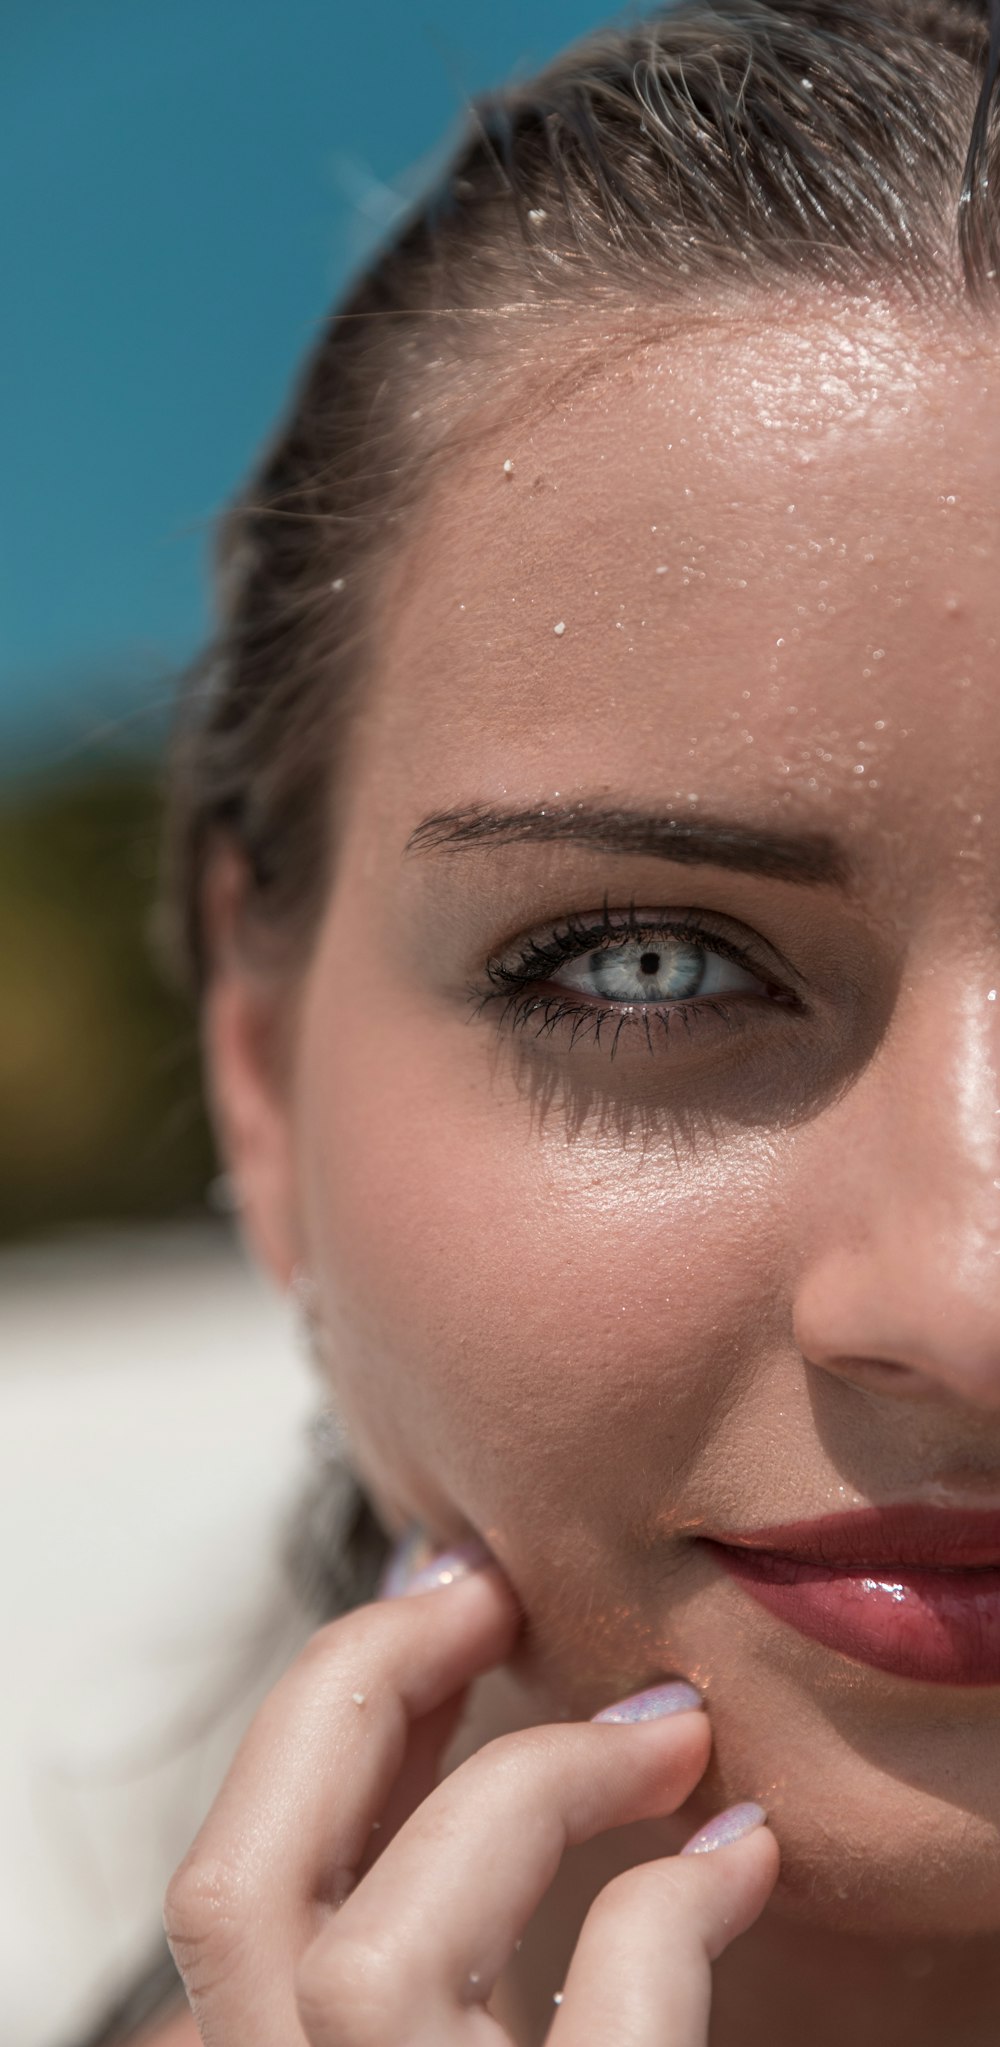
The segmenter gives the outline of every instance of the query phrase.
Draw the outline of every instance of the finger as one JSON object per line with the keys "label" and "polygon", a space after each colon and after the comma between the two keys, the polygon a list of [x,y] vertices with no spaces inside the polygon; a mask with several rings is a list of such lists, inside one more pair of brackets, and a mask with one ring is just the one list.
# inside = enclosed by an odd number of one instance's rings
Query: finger
{"label": "finger", "polygon": [[711,1964],[729,1943],[752,1924],[767,1901],[779,1873],[778,1845],[765,1824],[711,1854],[677,1856],[644,1864],[624,1872],[605,1887],[586,1916],[546,2047],[601,2047],[611,2039],[619,2047],[707,2047],[711,1992]]}
{"label": "finger", "polygon": [[[346,1894],[386,1799],[405,1761],[411,1731],[424,1715],[432,1715],[474,1678],[509,1655],[521,1620],[513,1594],[498,1569],[473,1572],[441,1590],[364,1607],[320,1629],[260,1707],[200,1833],[168,1887],[165,1911],[166,1933],[204,2037],[211,2047],[293,2047],[304,2039],[296,2013],[294,1979],[297,1961],[336,1899]],[[442,1743],[447,1739],[449,1715],[442,1713],[436,1730]]]}
{"label": "finger", "polygon": [[434,1790],[308,1950],[299,1975],[300,2009],[312,2047],[353,2047],[354,2041],[415,2039],[414,2014],[419,2014],[428,2039],[449,2039],[457,2014],[483,2004],[524,1927],[556,1874],[564,1849],[610,1827],[669,1813],[689,1795],[706,1767],[711,1736],[705,1713],[689,1710],[637,1724],[541,1726],[501,1737],[481,1749]]}

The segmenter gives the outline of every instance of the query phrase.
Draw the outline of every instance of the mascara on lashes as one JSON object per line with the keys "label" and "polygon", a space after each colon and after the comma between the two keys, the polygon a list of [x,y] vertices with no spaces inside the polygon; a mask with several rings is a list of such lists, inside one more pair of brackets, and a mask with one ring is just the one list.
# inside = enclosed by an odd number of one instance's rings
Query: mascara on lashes
{"label": "mascara on lashes", "polygon": [[[611,913],[606,899],[598,922],[571,915],[549,930],[544,939],[528,938],[519,951],[490,958],[485,969],[490,989],[469,989],[477,1015],[496,1002],[503,1003],[496,1028],[521,1032],[534,1021],[534,1037],[552,1036],[562,1023],[571,1021],[570,1050],[584,1037],[601,1046],[603,1030],[614,1024],[610,1055],[613,1059],[624,1027],[641,1028],[648,1051],[654,1050],[651,1023],[657,1025],[660,1041],[666,1043],[671,1026],[681,1022],[689,1039],[698,1020],[707,1013],[729,1029],[745,1029],[748,1008],[768,1005],[803,1010],[801,1000],[778,981],[770,967],[715,928],[711,912],[687,912],[681,917],[640,915],[632,903],[625,914]],[[748,997],[745,991],[644,1002],[573,1001],[560,994],[543,992],[547,976],[555,969],[589,953],[612,952],[630,942],[660,943],[667,939],[728,960],[755,976],[767,993]]]}

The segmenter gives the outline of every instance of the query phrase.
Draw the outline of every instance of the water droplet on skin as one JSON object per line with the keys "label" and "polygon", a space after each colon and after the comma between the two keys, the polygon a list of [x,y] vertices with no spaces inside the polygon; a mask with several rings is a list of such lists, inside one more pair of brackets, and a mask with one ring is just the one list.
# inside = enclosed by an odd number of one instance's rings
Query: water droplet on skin
{"label": "water droplet on skin", "polygon": [[997,998],[997,991],[995,988],[988,991],[987,996],[987,1000],[990,1002],[995,1002]]}
{"label": "water droplet on skin", "polygon": [[502,466],[504,475],[508,477],[512,477],[514,470],[514,466],[513,462],[510,458],[506,458]]}
{"label": "water droplet on skin", "polygon": [[345,579],[341,576],[332,581],[330,587],[333,592],[339,592],[343,590],[345,583]]}
{"label": "water droplet on skin", "polygon": [[556,636],[560,637],[565,634],[566,628],[565,621],[560,621],[554,624],[553,631]]}
{"label": "water droplet on skin", "polygon": [[668,571],[668,566],[664,564],[656,567],[655,573],[658,575],[665,575]]}

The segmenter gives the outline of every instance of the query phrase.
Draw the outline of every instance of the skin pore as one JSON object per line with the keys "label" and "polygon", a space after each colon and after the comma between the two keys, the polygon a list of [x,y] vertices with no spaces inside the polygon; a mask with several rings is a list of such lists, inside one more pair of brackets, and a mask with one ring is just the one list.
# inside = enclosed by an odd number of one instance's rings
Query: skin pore
{"label": "skin pore", "polygon": [[[581,1716],[666,1675],[690,1677],[706,1695],[715,1745],[708,1775],[677,1819],[624,1830],[571,1853],[503,1988],[515,2038],[540,2039],[587,1901],[617,1868],[676,1846],[714,1809],[746,1797],[765,1805],[782,1849],[782,1881],[764,1920],[719,1965],[714,2040],[736,2042],[986,2040],[1000,1987],[1000,1702],[995,1689],[924,1684],[867,1668],[791,1631],[719,1571],[693,1539],[894,1501],[1000,1507],[1000,815],[995,796],[1000,750],[1000,366],[991,332],[888,305],[814,300],[604,353],[561,402],[470,434],[415,516],[382,590],[374,667],[341,789],[334,884],[294,999],[269,967],[224,946],[207,1013],[217,1104],[252,1238],[282,1282],[299,1262],[317,1283],[336,1394],[360,1472],[390,1527],[420,1520],[436,1539],[481,1533],[516,1587],[528,1627],[510,1668],[477,1686],[459,1755],[504,1727]],[[614,1009],[658,944],[713,978],[683,1016]],[[617,934],[631,982],[606,971]]]}

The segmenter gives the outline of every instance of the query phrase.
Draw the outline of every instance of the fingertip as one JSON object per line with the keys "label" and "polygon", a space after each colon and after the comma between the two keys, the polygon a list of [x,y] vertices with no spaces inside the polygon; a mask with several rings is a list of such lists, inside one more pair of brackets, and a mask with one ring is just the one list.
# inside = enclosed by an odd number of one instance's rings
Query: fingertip
{"label": "fingertip", "polygon": [[[715,1960],[733,1940],[752,1926],[766,1906],[780,1875],[780,1849],[776,1838],[759,1806],[752,1809],[762,1816],[754,1821],[746,1804],[718,1816],[724,1827],[715,1824],[717,1836],[711,1848],[693,1845],[711,1830],[706,1827],[681,1851],[676,1861],[685,1868],[685,1882],[693,1881],[702,1901],[704,1936],[710,1960]],[[741,1811],[745,1817],[740,1824],[732,1816]]]}

